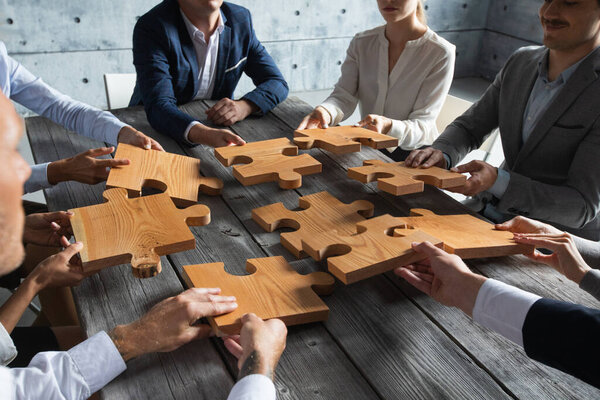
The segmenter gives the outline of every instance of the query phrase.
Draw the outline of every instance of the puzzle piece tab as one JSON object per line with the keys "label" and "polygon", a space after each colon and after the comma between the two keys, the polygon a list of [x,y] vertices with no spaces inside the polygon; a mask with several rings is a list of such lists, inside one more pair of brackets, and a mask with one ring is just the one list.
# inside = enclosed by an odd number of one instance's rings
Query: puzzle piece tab
{"label": "puzzle piece tab", "polygon": [[235,296],[239,307],[233,312],[215,317],[207,317],[216,334],[223,335],[239,334],[241,326],[240,318],[245,314],[251,312],[263,319],[280,318],[287,326],[327,320],[329,309],[317,294],[326,295],[333,291],[334,277],[324,272],[315,272],[305,275],[298,274],[281,256],[251,259],[247,259],[246,270],[250,275],[232,275],[226,272],[223,263],[215,263],[184,266],[184,277],[189,287],[221,288],[221,296]]}
{"label": "puzzle piece tab", "polygon": [[123,158],[132,161],[129,165],[112,168],[106,184],[108,188],[121,187],[127,189],[130,197],[140,197],[142,187],[150,187],[161,190],[170,196],[177,206],[189,206],[197,203],[199,190],[206,194],[213,195],[220,194],[224,184],[219,178],[202,176],[200,172],[200,159],[159,151],[142,149],[128,144],[120,143],[117,148],[115,158]]}
{"label": "puzzle piece tab", "polygon": [[233,166],[233,173],[237,180],[246,186],[267,182],[278,181],[281,189],[293,189],[302,186],[302,175],[314,174],[322,172],[322,164],[306,153],[298,156],[298,148],[286,138],[279,138],[270,140],[248,143],[242,146],[228,146],[215,149],[215,156],[225,166],[230,166],[234,164],[245,164]]}
{"label": "puzzle piece tab", "polygon": [[404,162],[395,162],[389,163],[379,160],[366,160],[363,167],[348,168],[348,176],[353,179],[366,183],[377,180],[379,189],[397,196],[407,194],[422,192],[424,191],[424,183],[444,189],[464,185],[467,177],[459,173],[451,172],[441,168],[433,167],[424,169],[404,167]]}
{"label": "puzzle piece tab", "polygon": [[302,149],[321,148],[336,154],[343,154],[361,151],[361,144],[372,148],[379,149],[398,146],[398,139],[360,127],[350,126],[336,126],[323,129],[314,129],[296,130],[294,133],[294,142]]}
{"label": "puzzle piece tab", "polygon": [[333,275],[347,285],[388,271],[396,267],[422,260],[424,256],[415,252],[411,247],[411,242],[419,242],[428,241],[440,248],[442,244],[440,240],[422,231],[406,229],[401,231],[395,228],[403,228],[405,224],[402,219],[386,214],[356,224],[356,233],[351,236],[343,236],[334,231],[323,232],[302,239],[303,251],[318,261],[328,256],[328,269]]}
{"label": "puzzle piece tab", "polygon": [[210,211],[208,207],[199,204],[183,209],[177,209],[169,196],[165,193],[129,199],[124,188],[105,190],[103,196],[107,202],[102,204],[68,210],[74,213],[71,220],[74,235],[77,240],[82,242],[84,246],[80,254],[84,270],[88,271],[131,262],[134,276],[141,278],[156,276],[161,270],[160,256],[195,248],[195,238],[187,227],[205,225],[210,222]]}
{"label": "puzzle piece tab", "polygon": [[280,238],[283,246],[298,258],[304,257],[301,238],[310,237],[317,233],[333,230],[349,235],[355,232],[355,224],[373,215],[374,206],[371,202],[364,200],[358,200],[350,204],[343,203],[327,192],[324,191],[299,198],[299,206],[304,210],[298,211],[290,211],[281,203],[276,203],[252,210],[252,217],[264,230],[271,232],[278,228],[287,227],[296,229],[296,231],[281,233]]}
{"label": "puzzle piece tab", "polygon": [[475,258],[496,257],[517,254],[531,254],[534,250],[534,246],[516,243],[511,232],[495,230],[494,225],[468,214],[450,215],[438,215],[427,209],[411,209],[411,217],[399,217],[398,219],[404,222],[410,227],[434,235],[442,241],[444,250],[457,255],[464,259]]}

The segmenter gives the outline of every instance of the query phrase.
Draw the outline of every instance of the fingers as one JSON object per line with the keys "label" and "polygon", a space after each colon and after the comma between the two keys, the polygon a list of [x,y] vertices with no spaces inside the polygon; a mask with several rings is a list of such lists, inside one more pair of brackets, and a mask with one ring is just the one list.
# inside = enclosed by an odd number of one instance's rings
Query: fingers
{"label": "fingers", "polygon": [[431,281],[427,281],[418,276],[412,271],[404,267],[400,267],[395,270],[396,275],[400,276],[404,279],[410,284],[427,295],[431,295],[431,290],[432,286]]}
{"label": "fingers", "polygon": [[[64,247],[66,248],[60,253],[67,259],[65,260],[69,260],[73,257],[80,252],[83,247],[83,243],[79,242],[77,242],[70,244],[69,245],[68,241],[66,242],[68,245]],[[65,245],[64,244],[66,240],[67,239],[63,236],[61,239],[61,244]]]}
{"label": "fingers", "polygon": [[109,147],[104,147],[92,149],[80,154],[96,158],[105,155],[111,154],[114,150],[113,146]]}
{"label": "fingers", "polygon": [[[524,217],[518,216],[514,218],[512,218],[512,219],[500,224],[496,224],[495,226],[495,230],[508,231],[515,233],[519,233],[517,227],[522,224],[520,224],[520,223],[523,218]],[[520,233],[524,233],[526,232],[522,232]]]}
{"label": "fingers", "polygon": [[189,307],[190,315],[196,320],[208,316],[215,316],[234,311],[238,305],[234,302],[235,298],[228,296],[220,296],[210,295],[210,301],[196,302],[190,303]]}
{"label": "fingers", "polygon": [[105,167],[111,168],[120,166],[125,165],[129,165],[131,160],[127,159],[109,159],[105,160],[101,159],[103,160],[97,160],[97,162],[96,166],[99,167]]}
{"label": "fingers", "polygon": [[229,126],[238,121],[235,120],[236,114],[236,110],[234,109],[228,109],[230,110],[226,110],[222,113],[216,115],[214,120],[213,121],[215,124]]}
{"label": "fingers", "polygon": [[428,241],[418,243],[412,243],[412,247],[415,252],[425,255],[429,258],[446,255],[448,254],[443,250],[435,246]]}
{"label": "fingers", "polygon": [[220,295],[222,289],[218,288],[192,288],[185,291],[179,295],[179,297],[194,301],[205,301],[209,300],[209,295]]}
{"label": "fingers", "polygon": [[214,105],[206,111],[206,113],[209,119],[212,119],[217,113],[220,110],[228,104],[231,100],[227,98],[224,98],[220,100]]}
{"label": "fingers", "polygon": [[441,152],[430,147],[422,150],[415,150],[411,152],[404,162],[406,166],[414,168],[418,167],[427,168],[434,166],[445,166],[445,160]]}
{"label": "fingers", "polygon": [[243,349],[239,343],[239,342],[230,337],[228,337],[223,339],[224,343],[224,344],[227,349],[232,355],[238,359],[243,355]]}
{"label": "fingers", "polygon": [[224,136],[227,143],[227,145],[244,145],[246,142],[239,136],[231,132],[227,131],[225,132],[227,132]]}
{"label": "fingers", "polygon": [[151,140],[151,149],[161,151],[165,151],[163,147],[162,147],[160,143],[153,139],[149,139]]}
{"label": "fingers", "polygon": [[564,237],[556,238],[538,238],[534,237],[524,236],[515,235],[514,240],[518,243],[534,245],[536,247],[540,247],[555,251],[564,246],[564,244],[569,240]]}
{"label": "fingers", "polygon": [[477,160],[474,160],[466,164],[460,165],[456,167],[451,169],[451,171],[461,173],[468,173],[475,172],[481,170],[482,166],[481,167],[481,162]]}
{"label": "fingers", "polygon": [[534,252],[530,254],[526,254],[526,256],[532,260],[542,263],[547,264],[551,264],[551,260],[552,261],[556,258],[555,254],[544,254],[536,250]]}
{"label": "fingers", "polygon": [[302,130],[307,129],[309,122],[311,118],[311,115],[309,114],[304,117],[300,123],[297,128],[297,130]]}

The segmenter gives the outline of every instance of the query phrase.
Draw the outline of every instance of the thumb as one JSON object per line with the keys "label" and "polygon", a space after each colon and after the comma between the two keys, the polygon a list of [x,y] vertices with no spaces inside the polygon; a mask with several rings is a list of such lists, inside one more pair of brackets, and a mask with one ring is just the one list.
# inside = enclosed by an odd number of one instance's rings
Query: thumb
{"label": "thumb", "polygon": [[418,243],[412,243],[412,249],[418,253],[426,255],[429,258],[446,254],[446,252],[435,246],[429,241]]}
{"label": "thumb", "polygon": [[514,220],[515,222],[514,218],[512,219],[499,224],[495,224],[495,228],[496,230],[507,231],[512,231],[511,229],[515,226]]}
{"label": "thumb", "polygon": [[150,138],[144,135],[143,137],[142,135],[142,147],[147,150],[150,150],[152,146],[152,142]]}
{"label": "thumb", "polygon": [[475,160],[472,161],[466,164],[460,165],[456,167],[451,169],[451,171],[460,173],[464,173],[468,172],[468,173],[476,171],[480,169],[479,163]]}
{"label": "thumb", "polygon": [[66,247],[61,253],[62,254],[69,260],[83,249],[83,243],[81,242],[75,242]]}
{"label": "thumb", "polygon": [[190,326],[190,327],[192,334],[192,339],[190,340],[194,340],[206,338],[212,335],[213,332],[212,327],[206,324],[199,324],[197,325]]}
{"label": "thumb", "polygon": [[229,131],[226,139],[231,146],[231,144],[236,145],[243,145],[246,143],[242,138],[237,135],[230,132]]}

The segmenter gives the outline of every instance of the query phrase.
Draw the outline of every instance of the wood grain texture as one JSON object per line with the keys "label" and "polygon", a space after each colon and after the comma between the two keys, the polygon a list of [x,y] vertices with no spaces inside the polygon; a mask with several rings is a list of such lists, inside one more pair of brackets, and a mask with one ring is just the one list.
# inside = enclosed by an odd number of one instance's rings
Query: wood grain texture
{"label": "wood grain texture", "polygon": [[183,266],[187,284],[194,287],[219,287],[223,296],[235,296],[239,307],[234,311],[227,314],[208,318],[216,334],[221,335],[239,334],[241,327],[241,317],[247,313],[254,313],[264,320],[279,318],[287,325],[295,325],[327,320],[329,309],[316,294],[325,295],[333,291],[334,278],[325,272],[316,272],[306,275],[300,275],[281,257],[252,258],[246,261],[246,272],[250,275],[240,276],[232,275],[226,272],[223,263],[217,263]]}
{"label": "wood grain texture", "polygon": [[[449,215],[438,215],[428,209],[411,209],[412,217],[400,217],[406,224],[408,228],[417,229],[436,237],[443,242],[443,247],[445,251],[459,256],[464,259],[506,256],[516,254],[531,254],[534,250],[534,246],[516,243],[511,232],[495,230],[494,225],[469,214]],[[394,232],[401,235],[406,234],[406,229],[399,229]]]}
{"label": "wood grain texture", "polygon": [[344,236],[335,231],[319,233],[302,240],[303,250],[316,260],[321,260],[328,256],[328,268],[331,273],[346,284],[352,283],[383,273],[401,265],[406,265],[424,259],[423,255],[416,253],[411,246],[412,242],[428,241],[440,248],[442,244],[440,240],[424,232],[416,230],[406,230],[406,235],[391,236],[390,232],[396,234],[395,228],[403,227],[402,219],[386,214],[356,224],[356,234],[349,236]]}
{"label": "wood grain texture", "polygon": [[125,263],[131,262],[133,273],[136,277],[145,278],[154,276],[161,271],[160,256],[175,252],[193,249],[196,241],[187,226],[207,225],[210,221],[210,209],[203,205],[195,205],[181,210],[177,209],[166,193],[129,199],[125,189],[116,188],[105,191],[103,196],[107,203],[80,208],[70,209],[73,214],[71,221],[75,238],[85,244],[80,254],[84,270],[90,271]]}
{"label": "wood grain texture", "polygon": [[223,165],[228,166],[241,163],[245,165],[236,165],[233,169],[234,176],[245,186],[268,182],[277,181],[282,189],[293,189],[302,186],[302,175],[321,173],[321,164],[308,154],[297,155],[299,149],[286,138],[279,138],[270,140],[248,143],[242,146],[228,146],[215,149],[215,155]]}
{"label": "wood grain texture", "polygon": [[352,126],[336,126],[323,129],[312,129],[296,130],[294,133],[294,142],[298,147],[302,149],[321,148],[336,154],[343,154],[361,151],[361,144],[372,148],[379,149],[398,146],[398,139],[363,128]]}
{"label": "wood grain texture", "polygon": [[106,184],[107,188],[114,188],[119,187],[127,189],[130,197],[136,197],[141,195],[142,187],[151,187],[162,191],[169,195],[175,204],[179,207],[189,206],[197,203],[199,191],[211,195],[220,195],[224,183],[218,178],[205,177],[200,174],[200,159],[178,155],[173,153],[142,149],[138,147],[122,143],[117,146],[115,158],[120,159],[130,159],[129,165],[115,167],[111,169]]}
{"label": "wood grain texture", "polygon": [[252,219],[256,222],[266,231],[271,232],[279,228],[288,227],[296,230],[292,232],[281,232],[281,244],[299,259],[307,255],[302,251],[302,238],[308,238],[317,233],[336,230],[342,234],[351,234],[356,231],[355,224],[373,215],[374,208],[373,204],[365,200],[358,200],[348,204],[343,203],[325,191],[298,198],[301,211],[292,211],[288,209],[281,203],[272,204],[252,210]]}
{"label": "wood grain texture", "polygon": [[466,176],[437,167],[433,167],[425,169],[409,168],[404,166],[404,162],[395,162],[390,163],[379,160],[365,160],[363,167],[348,168],[348,177],[366,183],[374,181],[378,181],[378,188],[384,191],[397,196],[406,194],[423,192],[425,183],[443,189],[465,185],[466,180]]}

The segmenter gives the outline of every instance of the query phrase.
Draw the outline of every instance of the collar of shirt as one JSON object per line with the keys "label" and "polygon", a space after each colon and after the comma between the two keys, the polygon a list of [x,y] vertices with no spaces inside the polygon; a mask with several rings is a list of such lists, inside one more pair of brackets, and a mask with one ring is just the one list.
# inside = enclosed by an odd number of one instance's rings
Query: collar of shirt
{"label": "collar of shirt", "polygon": [[556,86],[561,85],[569,80],[581,63],[589,57],[597,48],[593,50],[580,60],[563,71],[561,73],[558,78],[551,82],[549,82],[548,77],[548,70],[549,50],[546,50],[544,56],[538,64],[538,76],[542,79],[543,83],[547,85]]}
{"label": "collar of shirt", "polygon": [[[202,43],[206,45],[208,42],[205,37],[204,33],[195,26],[191,22],[180,8],[180,12],[184,21],[187,30],[192,40],[200,41]],[[220,35],[224,29],[224,18],[221,11],[219,11],[219,18],[217,23],[217,27],[215,31]]]}

